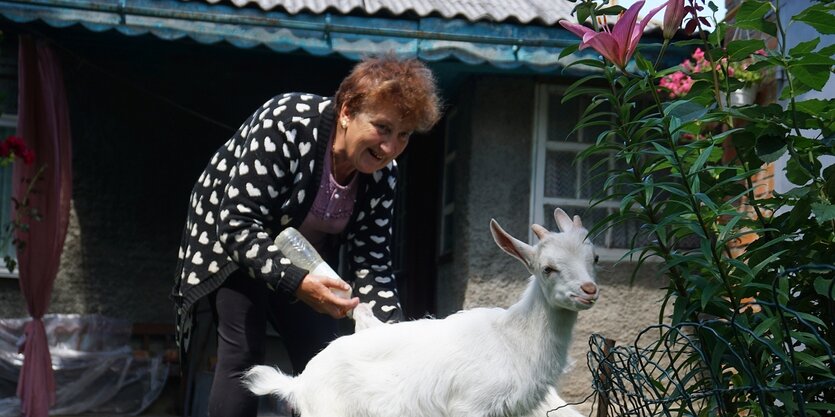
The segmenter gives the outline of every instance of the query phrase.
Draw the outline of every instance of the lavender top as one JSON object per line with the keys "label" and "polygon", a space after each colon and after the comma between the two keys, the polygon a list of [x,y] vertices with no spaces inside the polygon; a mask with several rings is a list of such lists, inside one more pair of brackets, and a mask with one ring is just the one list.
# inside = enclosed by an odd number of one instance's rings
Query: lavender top
{"label": "lavender top", "polygon": [[323,173],[315,199],[311,208],[299,229],[302,235],[321,253],[324,249],[323,245],[327,234],[340,234],[347,225],[354,208],[357,192],[357,175],[355,174],[347,185],[340,185],[334,178],[332,172],[332,147],[328,145],[324,159]]}

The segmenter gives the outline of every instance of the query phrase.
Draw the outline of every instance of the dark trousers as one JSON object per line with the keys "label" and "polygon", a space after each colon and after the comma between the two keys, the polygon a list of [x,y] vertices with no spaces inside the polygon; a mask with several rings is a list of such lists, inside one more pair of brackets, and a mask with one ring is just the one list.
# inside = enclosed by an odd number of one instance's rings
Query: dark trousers
{"label": "dark trousers", "polygon": [[265,335],[268,319],[282,337],[295,372],[300,373],[310,359],[336,337],[338,330],[337,321],[325,315],[317,313],[301,302],[290,303],[288,296],[270,291],[264,282],[250,277],[241,271],[235,271],[210,298],[216,317],[218,338],[217,361],[209,401],[209,417],[253,417],[257,415],[258,399],[242,386],[241,377],[246,370],[255,365],[263,363],[265,355]]}

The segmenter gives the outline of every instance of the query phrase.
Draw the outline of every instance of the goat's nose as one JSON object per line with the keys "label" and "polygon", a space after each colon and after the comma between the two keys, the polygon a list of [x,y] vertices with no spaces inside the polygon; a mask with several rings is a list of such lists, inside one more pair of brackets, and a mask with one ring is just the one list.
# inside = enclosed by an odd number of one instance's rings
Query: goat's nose
{"label": "goat's nose", "polygon": [[587,282],[583,284],[582,283],[581,288],[585,293],[589,295],[595,295],[597,291],[597,285],[591,282]]}

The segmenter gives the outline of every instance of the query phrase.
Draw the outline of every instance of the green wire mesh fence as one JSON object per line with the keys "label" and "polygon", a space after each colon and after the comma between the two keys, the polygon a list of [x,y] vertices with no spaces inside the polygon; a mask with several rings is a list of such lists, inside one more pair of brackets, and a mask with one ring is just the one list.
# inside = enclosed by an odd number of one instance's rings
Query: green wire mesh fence
{"label": "green wire mesh fence", "polygon": [[[726,318],[711,318],[672,325],[659,324],[645,328],[631,345],[614,346],[614,342],[596,334],[591,337],[587,364],[593,375],[593,387],[598,405],[598,416],[835,416],[835,382],[833,348],[835,321],[833,297],[835,265],[816,265],[812,280],[807,279],[802,291],[785,283],[799,277],[798,270],[789,271],[773,281],[771,294],[789,294],[774,297],[777,301],[757,300]],[[804,277],[809,278],[809,270],[803,270]]]}

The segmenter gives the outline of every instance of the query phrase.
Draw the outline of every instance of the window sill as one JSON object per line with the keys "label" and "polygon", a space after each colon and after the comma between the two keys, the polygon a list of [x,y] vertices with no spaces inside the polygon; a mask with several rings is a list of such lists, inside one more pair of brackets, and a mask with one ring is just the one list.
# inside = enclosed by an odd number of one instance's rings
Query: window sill
{"label": "window sill", "polygon": [[17,271],[13,272],[11,272],[4,266],[0,266],[0,279],[19,279],[19,275]]}

